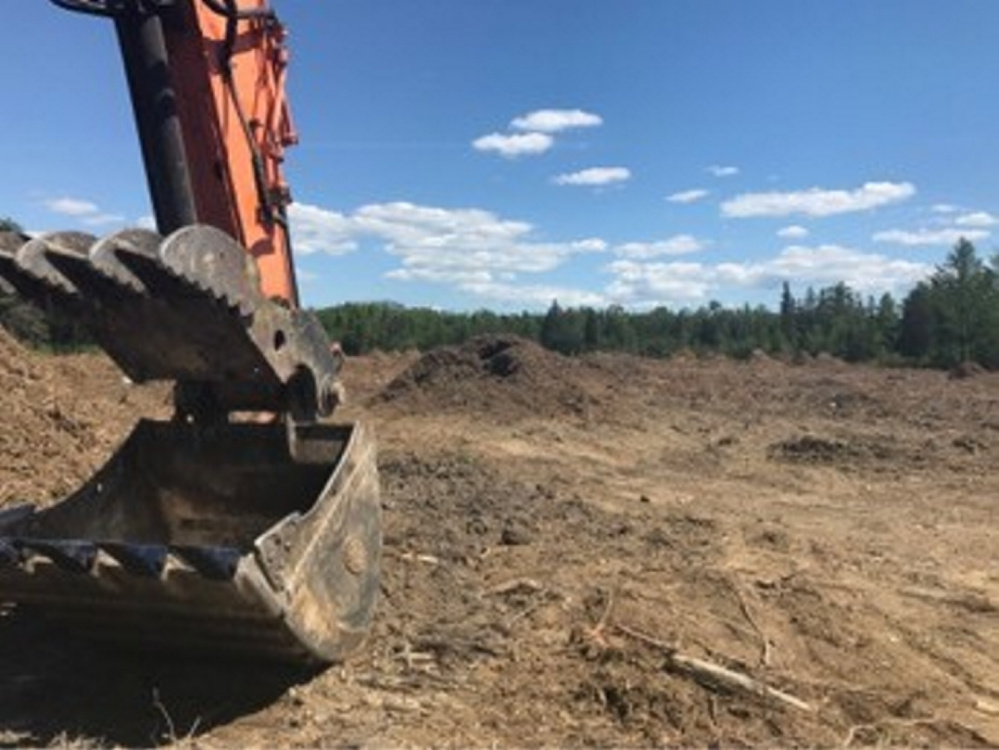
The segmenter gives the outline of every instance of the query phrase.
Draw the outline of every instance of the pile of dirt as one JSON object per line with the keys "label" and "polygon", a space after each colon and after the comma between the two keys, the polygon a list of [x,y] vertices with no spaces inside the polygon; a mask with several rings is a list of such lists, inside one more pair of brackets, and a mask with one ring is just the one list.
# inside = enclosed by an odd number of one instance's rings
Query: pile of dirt
{"label": "pile of dirt", "polygon": [[579,362],[544,349],[531,341],[512,335],[487,335],[474,338],[460,346],[436,348],[426,353],[390,382],[373,400],[374,404],[389,403],[406,413],[459,412],[488,415],[495,419],[515,419],[534,416],[543,417],[569,416],[588,417],[595,403],[578,374]]}
{"label": "pile of dirt", "polygon": [[60,498],[77,487],[110,455],[139,415],[163,413],[165,392],[161,387],[141,388],[129,385],[107,358],[95,353],[56,357],[29,350],[0,327],[0,411],[4,416],[6,428],[0,431],[0,505],[16,502],[47,503]]}
{"label": "pile of dirt", "polygon": [[980,365],[973,361],[964,361],[954,366],[947,374],[952,379],[964,379],[979,376],[986,370]]}

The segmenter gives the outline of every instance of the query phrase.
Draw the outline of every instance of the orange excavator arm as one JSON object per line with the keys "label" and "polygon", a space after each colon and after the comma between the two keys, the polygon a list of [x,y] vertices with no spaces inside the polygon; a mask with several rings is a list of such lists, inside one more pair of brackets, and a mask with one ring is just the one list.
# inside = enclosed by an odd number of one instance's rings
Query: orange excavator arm
{"label": "orange excavator arm", "polygon": [[265,0],[51,0],[64,9],[114,18],[130,89],[158,230],[165,235],[183,226],[199,223],[214,226],[232,236],[257,260],[264,294],[297,307],[298,301],[286,217],[290,194],[281,172],[285,148],[297,142],[285,95],[285,75],[288,57],[283,26]]}
{"label": "orange excavator arm", "polygon": [[297,141],[290,117],[284,87],[288,56],[283,26],[264,0],[65,0],[54,1],[65,8],[109,15],[115,19],[159,231],[164,234],[195,222],[214,226],[232,236],[256,259],[265,296],[299,306],[285,214],[291,196],[281,170],[285,148]]}
{"label": "orange excavator arm", "polygon": [[[0,605],[12,604],[27,617],[39,615],[95,639],[142,647],[247,659],[273,658],[313,666],[338,661],[364,641],[379,588],[380,510],[375,444],[368,428],[358,424],[334,424],[329,420],[339,399],[339,363],[316,316],[299,306],[286,215],[290,195],[281,173],[284,148],[296,141],[284,97],[285,33],[264,0],[51,0],[60,7],[113,19],[123,57],[158,231],[130,228],[99,239],[73,230],[32,237],[0,231],[0,278],[43,308],[74,316],[133,381],[173,380],[175,413],[169,421],[142,420],[104,468],[69,497],[41,511],[29,505],[0,511]],[[268,419],[245,418],[244,412],[265,412]]]}
{"label": "orange excavator arm", "polygon": [[299,306],[285,211],[291,196],[281,170],[285,148],[297,142],[285,95],[285,74],[288,56],[283,25],[263,0],[177,0],[150,10],[148,3],[131,2],[116,13],[117,27],[150,180],[164,181],[162,172],[171,167],[157,163],[157,151],[166,149],[170,163],[186,165],[186,173],[173,178],[181,183],[174,186],[151,184],[160,231],[166,233],[189,223],[211,224],[232,236],[256,259],[265,296]]}
{"label": "orange excavator arm", "polygon": [[184,418],[216,420],[239,410],[289,413],[297,424],[330,415],[339,397],[339,361],[315,316],[300,307],[286,213],[291,195],[282,173],[285,148],[296,141],[284,92],[288,56],[283,26],[265,0],[50,0],[64,9],[112,18],[121,50],[158,232],[130,231],[101,240],[63,232],[7,254],[0,247],[0,275],[29,297],[84,319],[101,345],[133,380],[175,380],[178,412]]}

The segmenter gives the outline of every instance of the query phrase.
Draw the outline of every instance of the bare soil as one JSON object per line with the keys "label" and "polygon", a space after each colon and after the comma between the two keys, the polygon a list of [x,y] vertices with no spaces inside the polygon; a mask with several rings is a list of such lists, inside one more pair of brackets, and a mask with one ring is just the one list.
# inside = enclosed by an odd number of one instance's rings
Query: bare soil
{"label": "bare soil", "polygon": [[[616,354],[567,360],[514,337],[487,337],[458,348],[351,359],[345,376],[350,401],[339,418],[368,420],[380,436],[385,528],[382,595],[370,641],[350,662],[317,675],[283,675],[270,668],[213,665],[107,653],[0,612],[0,744],[269,746],[866,745],[999,746],[999,374],[937,372],[849,366],[828,358],[793,364],[758,356],[746,362],[684,357],[659,362]],[[103,461],[140,415],[167,414],[167,389],[130,387],[100,354],[51,358],[27,352],[0,333],[0,502],[50,502],[81,482]],[[751,678],[772,692],[749,691],[692,665],[705,662]]]}

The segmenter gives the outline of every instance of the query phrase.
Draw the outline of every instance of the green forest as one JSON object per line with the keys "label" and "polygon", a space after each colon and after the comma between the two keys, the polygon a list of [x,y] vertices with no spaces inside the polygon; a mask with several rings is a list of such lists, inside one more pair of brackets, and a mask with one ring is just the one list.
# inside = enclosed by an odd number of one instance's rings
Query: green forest
{"label": "green forest", "polygon": [[[536,341],[545,347],[569,355],[598,351],[621,351],[653,357],[666,357],[676,352],[719,353],[741,359],[759,350],[772,355],[828,354],[848,361],[944,368],[971,361],[990,369],[999,369],[999,255],[984,261],[972,243],[962,238],[929,277],[915,286],[901,301],[886,293],[878,298],[860,294],[842,282],[825,288],[797,290],[785,281],[773,309],[765,306],[729,308],[715,302],[694,310],[661,307],[639,312],[612,306],[604,309],[563,307],[554,299],[546,313],[498,314],[490,311],[450,312],[424,308],[409,308],[389,302],[349,303],[315,310],[329,334],[349,355],[453,345],[484,333],[512,333]],[[32,346],[62,351],[90,345],[79,321],[68,320],[26,304],[0,282],[0,325]],[[16,222],[0,218],[0,230],[20,231]]]}

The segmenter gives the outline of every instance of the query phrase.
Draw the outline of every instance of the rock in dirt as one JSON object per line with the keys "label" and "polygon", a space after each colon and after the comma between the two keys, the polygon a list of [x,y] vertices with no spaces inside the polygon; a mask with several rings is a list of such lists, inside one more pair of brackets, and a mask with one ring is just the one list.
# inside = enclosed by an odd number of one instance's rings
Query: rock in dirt
{"label": "rock in dirt", "polygon": [[502,530],[500,540],[501,544],[508,546],[514,546],[530,544],[533,539],[529,531],[522,527],[514,525],[508,525]]}

